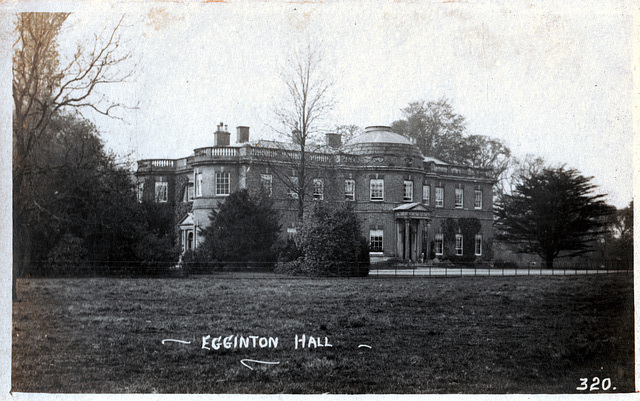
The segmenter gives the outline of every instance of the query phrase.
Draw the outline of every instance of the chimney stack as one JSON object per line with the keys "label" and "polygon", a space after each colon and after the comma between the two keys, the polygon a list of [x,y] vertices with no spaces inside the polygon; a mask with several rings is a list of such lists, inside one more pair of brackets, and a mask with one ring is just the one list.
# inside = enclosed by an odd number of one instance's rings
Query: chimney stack
{"label": "chimney stack", "polygon": [[326,141],[326,145],[330,147],[335,149],[340,148],[342,144],[341,141],[341,134],[335,133],[326,133],[325,135]]}
{"label": "chimney stack", "polygon": [[217,130],[214,134],[214,146],[216,147],[225,146],[229,146],[230,144],[230,134],[231,133],[227,132],[227,126],[225,126],[222,122],[217,126]]}
{"label": "chimney stack", "polygon": [[249,131],[250,127],[246,126],[237,126],[237,137],[236,141],[238,144],[243,143],[249,142]]}

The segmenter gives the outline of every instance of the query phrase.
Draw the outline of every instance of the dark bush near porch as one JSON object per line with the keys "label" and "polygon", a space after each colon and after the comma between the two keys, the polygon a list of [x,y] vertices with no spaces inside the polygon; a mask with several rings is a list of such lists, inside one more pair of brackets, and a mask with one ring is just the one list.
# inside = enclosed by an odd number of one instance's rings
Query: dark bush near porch
{"label": "dark bush near porch", "polygon": [[182,255],[181,266],[185,274],[199,274],[217,272],[222,270],[223,263],[214,261],[208,251],[203,248],[197,248],[192,250],[188,250]]}
{"label": "dark bush near porch", "polygon": [[[281,254],[281,259],[275,271],[284,274],[316,276],[367,276],[369,272],[369,246],[367,240],[362,236],[360,222],[352,208],[347,206],[330,207],[319,202],[306,216],[295,238],[295,249],[289,249]],[[285,259],[289,255],[299,255],[296,259],[290,260]],[[289,248],[293,247],[289,243]]]}

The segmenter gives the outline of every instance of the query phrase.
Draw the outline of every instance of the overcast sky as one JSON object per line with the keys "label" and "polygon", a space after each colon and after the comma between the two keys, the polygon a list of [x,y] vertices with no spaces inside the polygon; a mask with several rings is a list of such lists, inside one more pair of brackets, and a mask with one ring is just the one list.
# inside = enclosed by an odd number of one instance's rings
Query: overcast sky
{"label": "overcast sky", "polygon": [[[469,134],[480,134],[503,139],[516,157],[534,153],[553,164],[565,163],[594,178],[602,191],[610,194],[608,201],[621,208],[632,199],[633,146],[632,106],[632,18],[630,2],[602,2],[585,8],[581,3],[530,5],[524,2],[490,6],[444,2],[355,4],[351,3],[219,3],[199,4],[161,3],[130,5],[89,2],[90,6],[64,5],[75,11],[60,42],[63,51],[73,51],[77,42],[116,24],[121,14],[125,13],[121,48],[131,52],[136,63],[134,76],[127,82],[102,91],[112,100],[138,107],[121,113],[123,121],[93,117],[109,147],[120,153],[132,153],[133,158],[177,158],[189,155],[195,147],[212,146],[215,127],[222,120],[234,134],[236,125],[250,125],[252,138],[272,138],[273,110],[284,89],[279,77],[291,48],[308,39],[325,49],[325,66],[333,79],[337,105],[328,119],[329,128],[338,124],[387,125],[402,117],[401,109],[414,100],[448,98],[456,111],[466,117]],[[46,4],[39,9],[61,9],[56,5]],[[135,68],[130,63],[121,68]]]}

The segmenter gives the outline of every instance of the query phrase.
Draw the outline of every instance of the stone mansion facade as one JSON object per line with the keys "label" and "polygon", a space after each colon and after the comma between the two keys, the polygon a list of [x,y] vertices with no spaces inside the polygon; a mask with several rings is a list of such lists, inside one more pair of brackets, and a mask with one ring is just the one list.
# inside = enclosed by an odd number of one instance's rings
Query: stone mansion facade
{"label": "stone mansion facade", "polygon": [[[491,248],[493,219],[492,204],[494,179],[490,170],[450,165],[434,158],[425,157],[411,141],[383,126],[372,126],[343,145],[339,134],[326,134],[326,144],[306,154],[308,193],[305,197],[307,207],[314,202],[351,203],[362,224],[363,236],[369,240],[372,259],[396,258],[408,261],[443,261],[487,262],[493,258]],[[199,229],[209,224],[209,216],[229,194],[239,189],[264,190],[273,200],[282,224],[282,235],[295,235],[298,195],[290,189],[297,179],[295,165],[300,158],[300,150],[291,144],[265,140],[250,142],[249,127],[237,127],[236,145],[230,143],[231,135],[221,123],[214,132],[214,146],[195,149],[193,154],[185,158],[140,160],[136,174],[139,199],[164,203],[175,209],[177,237],[183,251],[195,248],[202,239],[198,237]]]}

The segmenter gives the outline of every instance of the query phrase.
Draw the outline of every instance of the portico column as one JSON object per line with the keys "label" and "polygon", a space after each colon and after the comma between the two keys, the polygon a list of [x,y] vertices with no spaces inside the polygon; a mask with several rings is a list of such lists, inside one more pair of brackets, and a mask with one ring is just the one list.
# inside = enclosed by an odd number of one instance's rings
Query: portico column
{"label": "portico column", "polygon": [[402,220],[398,219],[396,219],[396,255],[399,259],[403,257],[403,249],[402,230]]}
{"label": "portico column", "polygon": [[405,234],[404,253],[405,259],[411,259],[410,250],[411,250],[410,245],[410,221],[409,219],[405,219]]}
{"label": "portico column", "polygon": [[194,249],[197,248],[199,239],[198,236],[198,225],[194,223]]}
{"label": "portico column", "polygon": [[424,220],[418,220],[416,236],[416,244],[417,242],[416,251],[417,249],[416,256],[416,260],[420,261],[421,258],[423,253],[423,232]]}

